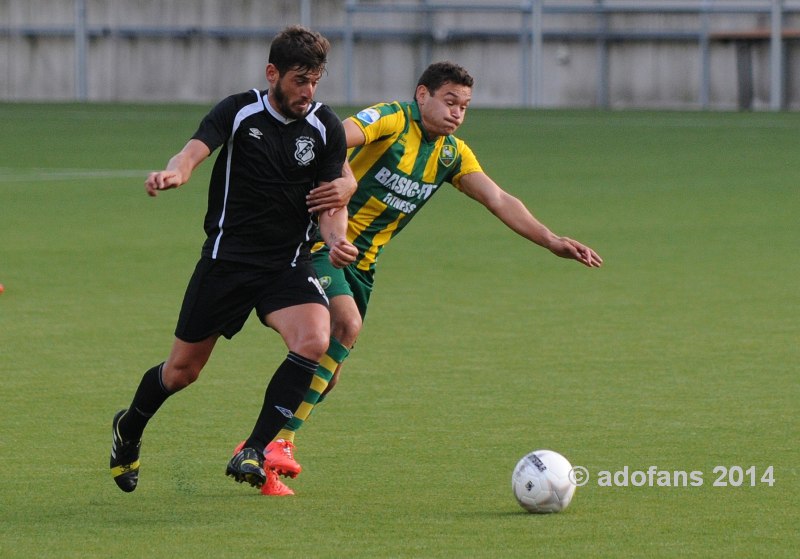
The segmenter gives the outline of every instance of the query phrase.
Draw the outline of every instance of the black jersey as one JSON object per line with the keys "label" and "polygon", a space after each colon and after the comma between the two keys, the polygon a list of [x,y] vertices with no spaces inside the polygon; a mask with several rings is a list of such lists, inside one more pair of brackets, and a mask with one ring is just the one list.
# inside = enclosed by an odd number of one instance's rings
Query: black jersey
{"label": "black jersey", "polygon": [[342,124],[333,111],[323,104],[314,102],[304,118],[295,120],[285,118],[269,105],[266,91],[254,90],[230,96],[218,103],[203,120],[193,138],[204,142],[212,152],[221,146],[212,171],[204,226],[207,237],[201,253],[210,258],[242,262],[268,268],[284,268],[308,257],[310,243],[316,231],[316,219],[309,215],[305,195],[320,182],[327,182],[340,177],[346,154],[346,141]]}

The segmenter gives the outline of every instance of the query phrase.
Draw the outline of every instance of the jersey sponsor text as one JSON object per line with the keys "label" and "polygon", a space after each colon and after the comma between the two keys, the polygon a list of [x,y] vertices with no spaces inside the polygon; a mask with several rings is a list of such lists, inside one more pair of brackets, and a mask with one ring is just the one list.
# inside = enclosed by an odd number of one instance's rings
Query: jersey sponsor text
{"label": "jersey sponsor text", "polygon": [[409,178],[392,172],[384,166],[375,174],[375,180],[384,186],[390,189],[397,194],[411,198],[415,197],[427,200],[432,194],[438,186],[438,184],[420,183]]}
{"label": "jersey sponsor text", "polygon": [[382,200],[383,203],[395,209],[396,210],[407,214],[415,211],[417,207],[416,205],[408,201],[398,198],[391,193],[387,193]]}

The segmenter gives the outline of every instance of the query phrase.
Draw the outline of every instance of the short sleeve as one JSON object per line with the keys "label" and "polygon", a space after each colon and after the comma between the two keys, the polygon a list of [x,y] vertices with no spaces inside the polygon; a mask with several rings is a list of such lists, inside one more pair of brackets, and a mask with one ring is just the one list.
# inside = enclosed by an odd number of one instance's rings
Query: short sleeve
{"label": "short sleeve", "polygon": [[460,139],[456,139],[457,148],[459,155],[459,164],[454,170],[449,180],[456,188],[460,190],[460,181],[461,177],[467,174],[475,172],[484,172],[474,153],[468,145]]}
{"label": "short sleeve", "polygon": [[197,130],[192,137],[203,142],[209,149],[212,152],[226,142],[232,132],[234,119],[237,112],[237,104],[234,96],[229,96],[221,101],[211,109],[209,113],[203,118]]}

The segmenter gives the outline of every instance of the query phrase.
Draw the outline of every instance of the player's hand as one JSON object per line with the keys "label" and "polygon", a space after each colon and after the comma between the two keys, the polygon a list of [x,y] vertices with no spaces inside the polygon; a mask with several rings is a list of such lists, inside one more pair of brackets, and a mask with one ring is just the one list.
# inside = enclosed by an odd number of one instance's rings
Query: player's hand
{"label": "player's hand", "polygon": [[569,259],[573,259],[583,264],[588,267],[600,267],[603,262],[602,258],[592,249],[575,240],[565,237],[558,237],[554,243],[548,248],[552,253],[558,256]]}
{"label": "player's hand", "polygon": [[351,243],[345,239],[342,238],[329,245],[329,259],[332,265],[337,268],[342,268],[354,262],[358,254],[358,249]]}
{"label": "player's hand", "polygon": [[321,184],[312,190],[311,190],[306,199],[309,212],[314,213],[337,209],[346,206],[357,187],[357,183],[353,177],[346,176],[338,178],[333,181]]}
{"label": "player's hand", "polygon": [[152,197],[157,196],[158,191],[171,189],[180,186],[183,182],[177,171],[166,171],[153,172],[149,174],[145,182],[145,186],[147,194]]}

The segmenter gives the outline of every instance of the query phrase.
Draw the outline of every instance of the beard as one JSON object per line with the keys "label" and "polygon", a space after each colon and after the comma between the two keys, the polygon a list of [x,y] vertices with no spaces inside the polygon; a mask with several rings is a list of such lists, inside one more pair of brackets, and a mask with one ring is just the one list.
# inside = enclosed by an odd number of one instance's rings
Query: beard
{"label": "beard", "polygon": [[275,100],[277,103],[280,111],[286,118],[302,119],[305,115],[307,109],[300,110],[298,109],[293,109],[287,100],[287,98],[280,85],[280,81],[278,81],[273,88],[273,92]]}

